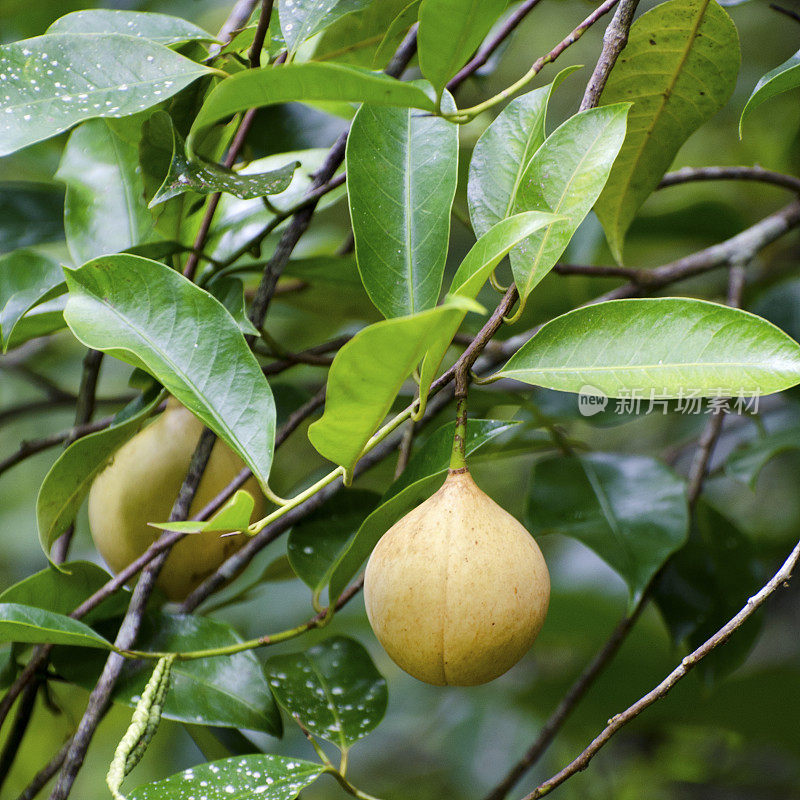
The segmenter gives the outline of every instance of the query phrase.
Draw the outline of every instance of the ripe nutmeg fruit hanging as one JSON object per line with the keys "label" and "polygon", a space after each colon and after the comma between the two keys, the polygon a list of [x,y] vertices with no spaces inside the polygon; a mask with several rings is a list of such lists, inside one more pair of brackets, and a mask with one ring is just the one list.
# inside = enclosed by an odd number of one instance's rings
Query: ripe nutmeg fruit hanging
{"label": "ripe nutmeg fruit hanging", "polygon": [[[91,533],[98,551],[111,569],[118,572],[143,553],[163,532],[147,523],[166,521],[189,468],[190,461],[204,426],[198,418],[171,397],[163,413],[118,450],[104,470],[95,479],[89,493],[88,509]],[[174,545],[159,574],[158,585],[171,600],[182,600],[247,540],[244,536],[222,536],[218,531],[188,535]],[[245,466],[241,459],[219,439],[215,444],[190,509],[190,517],[198,512],[230,483]],[[256,480],[251,478],[243,487],[255,498],[255,505],[251,521],[264,516],[266,503]]]}
{"label": "ripe nutmeg fruit hanging", "polygon": [[384,534],[374,549],[365,571],[364,594],[368,618],[375,634],[391,658],[409,674],[429,684],[469,686],[488,682],[506,672],[528,651],[543,625],[549,603],[550,585],[548,569],[537,543],[523,526],[478,487],[465,467],[450,471],[443,485],[434,495],[406,515]]}

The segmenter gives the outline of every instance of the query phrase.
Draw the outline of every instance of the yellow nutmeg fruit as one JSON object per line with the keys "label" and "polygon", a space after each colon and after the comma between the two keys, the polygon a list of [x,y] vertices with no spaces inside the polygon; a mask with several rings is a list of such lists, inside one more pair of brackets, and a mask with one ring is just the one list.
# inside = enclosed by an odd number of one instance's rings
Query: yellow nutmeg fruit
{"label": "yellow nutmeg fruit", "polygon": [[366,567],[364,589],[366,609],[371,626],[387,653],[401,668],[418,679],[436,685],[476,685],[495,679],[516,663],[530,648],[544,621],[549,603],[550,585],[548,569],[538,545],[526,529],[479,488],[466,469],[451,471],[443,485],[435,494],[396,523],[378,542]]}
{"label": "yellow nutmeg fruit", "polygon": [[[98,551],[111,569],[118,572],[143,553],[163,533],[147,523],[167,521],[203,429],[203,423],[177,401],[169,399],[165,412],[119,449],[107,466],[95,479],[90,490],[88,507],[91,532]],[[158,585],[171,600],[182,600],[247,540],[242,536],[223,536],[214,532],[188,535],[173,547],[159,575]],[[190,516],[198,512],[231,482],[245,465],[223,442],[217,440],[191,507]],[[252,520],[265,516],[265,502],[255,478],[243,486],[256,498]]]}

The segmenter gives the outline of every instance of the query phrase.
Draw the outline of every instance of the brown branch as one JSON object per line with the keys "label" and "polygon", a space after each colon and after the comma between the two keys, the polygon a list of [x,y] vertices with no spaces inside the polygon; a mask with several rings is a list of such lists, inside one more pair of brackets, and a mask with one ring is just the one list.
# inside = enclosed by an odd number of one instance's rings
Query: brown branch
{"label": "brown branch", "polygon": [[[62,399],[47,399],[23,402],[0,410],[0,425],[19,417],[38,412],[51,411],[68,406],[72,406],[76,399],[73,395]],[[133,395],[122,395],[101,398],[97,398],[96,405],[110,406],[123,406],[133,399]]]}
{"label": "brown branch", "polygon": [[759,166],[735,166],[725,167],[712,166],[699,168],[687,167],[665,174],[657,188],[661,189],[691,182],[714,181],[754,181],[767,183],[784,188],[796,193],[800,194],[800,178],[766,169]]}
{"label": "brown branch", "polygon": [[104,429],[109,426],[114,417],[110,416],[87,424],[73,427],[61,432],[54,433],[40,439],[22,441],[17,451],[0,462],[0,475],[7,470],[32,456],[70,440],[78,438]]}
{"label": "brown branch", "polygon": [[588,84],[580,106],[581,111],[596,107],[609,76],[620,54],[626,45],[633,19],[639,0],[622,0],[604,34],[602,51]]}
{"label": "brown branch", "polygon": [[[77,398],[73,430],[88,423],[93,416],[96,404],[96,390],[103,358],[103,352],[89,348],[83,360],[82,374]],[[74,520],[52,546],[52,559],[56,564],[63,563],[67,558],[74,530]],[[69,446],[75,439],[71,438],[65,442],[65,446]]]}
{"label": "brown branch", "polygon": [[526,0],[514,10],[500,27],[495,35],[482,46],[478,52],[447,84],[447,89],[452,92],[456,89],[469,77],[486,64],[491,56],[511,34],[533,8],[538,4],[541,0]]}
{"label": "brown branch", "polygon": [[665,265],[651,269],[637,271],[638,283],[633,281],[598,298],[594,302],[637,296],[644,287],[649,291],[725,266],[736,265],[748,262],[761,250],[800,224],[800,202],[793,202],[730,239]]}
{"label": "brown branch", "polygon": [[[190,254],[184,267],[183,273],[189,280],[193,280],[209,233],[212,222],[221,198],[221,192],[216,192],[211,195],[193,244]],[[263,0],[262,9],[249,55],[251,68],[259,68],[261,51],[269,26],[273,3],[272,0]],[[228,169],[232,168],[244,146],[245,142],[253,123],[256,113],[255,109],[249,109],[243,116],[224,161],[222,165]]]}
{"label": "brown branch", "polygon": [[486,796],[484,800],[502,800],[524,775],[537,761],[551,743],[563,725],[599,675],[614,657],[641,614],[646,604],[644,595],[637,604],[632,613],[624,617],[618,624],[604,645],[570,687],[554,711],[541,728],[537,737],[519,761],[513,765],[503,780]]}
{"label": "brown branch", "polygon": [[[121,672],[125,658],[115,651],[109,655],[102,673],[90,695],[87,708],[72,740],[50,800],[66,800],[70,792],[101,717],[110,705],[112,693]],[[161,568],[167,557],[169,551],[164,549],[144,570],[134,589],[128,608],[115,640],[115,646],[122,650],[131,649],[135,643],[148,601]],[[206,428],[201,435],[190,464],[187,475],[175,500],[169,519],[173,521],[186,519],[190,507],[211,454],[216,436]]]}
{"label": "brown branch", "polygon": [[40,682],[36,681],[27,687],[19,703],[14,721],[0,756],[0,791],[9,774],[14,760],[17,754],[28,727],[34,709],[35,703],[40,687]]}
{"label": "brown branch", "polygon": [[35,775],[33,779],[22,793],[19,795],[18,800],[33,800],[59,770],[65,759],[72,742],[72,736],[60,749],[47,765]]}
{"label": "brown branch", "polygon": [[[633,612],[621,620],[604,646],[571,686],[556,709],[543,726],[537,738],[520,760],[511,769],[503,781],[487,796],[485,800],[502,800],[525,773],[538,759],[551,742],[573,710],[605,667],[611,660],[643,611],[664,567],[650,582],[639,599]],[[721,431],[724,415],[716,414],[710,418],[700,438],[688,479],[687,499],[690,510],[694,510],[708,472],[708,464]],[[744,284],[744,270],[741,266],[731,267],[730,274],[728,304],[735,307],[740,306]]]}
{"label": "brown branch", "polygon": [[579,756],[557,774],[540,785],[522,800],[535,800],[546,795],[577,772],[586,769],[594,755],[623,727],[651,705],[666,695],[687,673],[716,648],[727,641],[755,612],[778,589],[787,585],[800,558],[800,541],[778,570],[759,592],[748,599],[744,607],[712,636],[682,660],[680,664],[658,685],[624,711],[612,717],[609,723]]}

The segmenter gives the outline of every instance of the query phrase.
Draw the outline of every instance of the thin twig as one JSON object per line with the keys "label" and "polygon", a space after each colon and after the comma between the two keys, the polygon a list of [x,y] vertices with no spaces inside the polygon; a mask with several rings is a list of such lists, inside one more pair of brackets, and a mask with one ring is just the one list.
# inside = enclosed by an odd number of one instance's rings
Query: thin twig
{"label": "thin twig", "polygon": [[730,239],[665,265],[648,270],[637,271],[638,282],[631,282],[596,299],[596,302],[637,296],[645,286],[648,291],[661,288],[678,281],[704,273],[719,267],[748,262],[761,250],[800,224],[800,202],[793,202]]}
{"label": "thin twig", "polygon": [[28,727],[34,709],[35,703],[40,687],[40,682],[37,680],[26,687],[17,709],[14,721],[0,756],[0,790],[2,790],[3,783],[10,773],[11,767],[17,754]]}
{"label": "thin twig", "polygon": [[[212,222],[221,198],[221,192],[215,192],[210,197],[192,247],[190,254],[184,267],[183,274],[190,280],[194,280],[196,270],[208,236]],[[249,109],[243,116],[223,163],[226,168],[232,168],[244,146],[245,142],[253,123],[256,113],[255,109]],[[272,0],[263,0],[262,10],[250,52],[250,68],[260,68],[260,54],[269,26],[272,9]]]}
{"label": "thin twig", "polygon": [[38,772],[23,792],[19,795],[18,800],[33,800],[41,791],[58,771],[61,767],[72,743],[72,736],[62,746],[56,754],[47,765]]}
{"label": "thin twig", "polygon": [[32,456],[70,440],[78,438],[105,429],[113,419],[112,415],[99,420],[79,426],[75,426],[66,430],[51,434],[41,439],[22,441],[17,451],[0,462],[0,475],[7,470]]}
{"label": "thin twig", "polygon": [[799,541],[780,568],[758,593],[749,598],[740,611],[707,640],[683,659],[679,665],[658,685],[624,711],[614,716],[600,734],[586,747],[582,753],[563,769],[522,799],[535,800],[546,795],[577,772],[586,769],[594,755],[623,727],[655,702],[663,697],[694,667],[716,648],[727,641],[755,612],[777,590],[787,585],[800,558],[800,543]]}
{"label": "thin twig", "polygon": [[690,182],[727,180],[734,181],[753,181],[762,182],[778,186],[800,194],[800,178],[766,169],[757,166],[736,166],[722,167],[718,166],[700,167],[687,167],[665,174],[657,188],[661,189]]}
{"label": "thin twig", "polygon": [[486,796],[484,800],[502,800],[524,775],[537,761],[551,743],[576,706],[585,695],[599,675],[614,657],[641,614],[646,604],[644,596],[637,604],[632,613],[624,617],[618,624],[604,645],[570,687],[554,711],[541,728],[536,739],[520,759],[513,766],[501,782]]}
{"label": "thin twig", "polygon": [[484,44],[476,54],[447,84],[447,89],[452,92],[469,77],[485,65],[491,56],[541,0],[524,0],[508,17],[502,24],[494,36]]}
{"label": "thin twig", "polygon": [[[111,695],[121,672],[125,658],[116,652],[109,655],[102,673],[90,695],[87,708],[79,724],[65,759],[56,785],[49,800],[66,800],[70,792],[101,717],[111,702]],[[147,604],[160,570],[170,551],[163,551],[144,570],[134,589],[128,608],[115,640],[115,646],[120,650],[131,649],[135,643]],[[210,430],[204,429],[193,455],[187,474],[172,508],[169,521],[185,520],[211,454],[216,437]]]}
{"label": "thin twig", "polygon": [[400,444],[397,462],[393,479],[397,480],[405,470],[411,455],[415,434],[415,421],[412,419],[407,422]]}
{"label": "thin twig", "polygon": [[633,19],[639,0],[622,0],[604,34],[602,51],[588,84],[580,106],[581,111],[596,107],[609,76],[620,54],[626,45]]}
{"label": "thin twig", "polygon": [[[75,404],[75,397],[71,396],[63,399],[47,399],[36,401],[28,401],[0,410],[0,424],[6,423],[13,419],[33,413],[52,411]],[[132,394],[99,398],[95,401],[97,406],[122,406],[134,399]]]}

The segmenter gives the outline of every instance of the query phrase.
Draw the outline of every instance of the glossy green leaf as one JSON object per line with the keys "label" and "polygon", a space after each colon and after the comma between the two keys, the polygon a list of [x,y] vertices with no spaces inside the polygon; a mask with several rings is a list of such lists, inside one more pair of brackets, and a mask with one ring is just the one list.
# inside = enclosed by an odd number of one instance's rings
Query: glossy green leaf
{"label": "glossy green leaf", "polygon": [[353,12],[359,11],[371,4],[374,0],[279,0],[278,6],[281,30],[289,52],[292,55],[302,43],[340,18]]}
{"label": "glossy green leaf", "polygon": [[168,114],[164,112],[155,112],[160,120],[150,121],[172,131],[172,158],[168,173],[160,187],[149,204],[151,208],[188,191],[204,195],[219,192],[225,192],[241,199],[251,199],[283,193],[290,185],[296,169],[301,165],[298,161],[292,161],[276,169],[265,172],[242,174],[224,168],[214,163],[192,160],[185,155],[185,143],[175,128]]}
{"label": "glossy green leaf", "polygon": [[[685,546],[671,558],[654,586],[653,596],[676,645],[687,645],[691,650],[699,646],[740,610],[748,598],[760,588],[765,577],[756,556],[753,544],[732,522],[701,499],[697,506],[689,539]],[[712,680],[739,666],[750,650],[759,632],[760,625],[750,621],[738,635],[699,665],[707,680]]]}
{"label": "glossy green leaf", "polygon": [[573,66],[560,71],[551,84],[531,91],[511,101],[487,128],[476,143],[470,163],[467,195],[471,222],[476,235],[480,237],[500,221],[511,215],[517,191],[532,157],[545,140],[545,125],[548,102],[553,91],[567,76],[580,67]]}
{"label": "glossy green leaf", "polygon": [[0,642],[40,643],[59,644],[96,648],[107,650],[111,649],[110,643],[84,623],[72,619],[67,616],[36,607],[13,603],[1,603],[0,608]]}
{"label": "glossy green leaf", "polygon": [[554,455],[536,463],[532,477],[527,510],[527,526],[534,536],[557,532],[577,539],[592,549],[618,573],[628,586],[631,608],[635,605],[650,581],[669,556],[682,546],[688,534],[689,514],[684,482],[668,468],[654,459],[639,456],[594,453],[567,457]]}
{"label": "glossy green leaf", "polygon": [[392,20],[386,29],[378,46],[372,61],[372,68],[383,68],[390,60],[397,48],[409,31],[412,25],[417,22],[419,7],[421,0],[412,0],[405,4]]}
{"label": "glossy green leaf", "polygon": [[131,255],[118,255],[97,259],[76,270],[66,270],[70,296],[65,313],[66,322],[79,340],[149,372],[173,395],[227,443],[252,470],[263,488],[267,484],[274,446],[275,412],[273,396],[258,364],[233,319],[218,301],[177,273],[162,264]]}
{"label": "glossy green leaf", "polygon": [[347,187],[358,268],[369,296],[386,318],[411,314],[433,307],[439,298],[450,234],[450,212],[457,184],[458,154],[458,126],[439,117],[421,114],[415,109],[382,107],[364,103],[354,118],[347,144]]}
{"label": "glossy green leaf", "polygon": [[185,533],[196,534],[207,532],[245,531],[250,523],[255,503],[254,498],[245,490],[237,490],[231,498],[213,515],[207,521],[193,520],[160,523],[156,522],[149,522],[151,527],[163,530],[178,531]]}
{"label": "glossy green leaf", "polygon": [[204,288],[221,303],[235,320],[239,329],[243,334],[257,336],[258,331],[250,320],[247,313],[243,282],[237,278],[224,275],[218,275],[213,277]]}
{"label": "glossy green leaf", "polygon": [[[208,252],[223,260],[247,242],[268,223],[274,222],[274,214],[268,211],[261,200],[241,200],[230,195],[223,194],[218,207],[214,225],[208,240]],[[289,187],[282,194],[270,196],[270,204],[280,211],[289,210],[299,202],[311,186],[313,174],[320,168],[328,152],[326,148],[315,148],[270,156],[251,162],[241,170],[241,174],[264,172],[280,168],[290,161],[301,161],[301,166],[296,171]],[[325,194],[318,203],[317,210],[328,208],[342,198],[347,190],[343,186]],[[282,224],[277,224],[276,231],[280,230]],[[258,272],[263,270],[263,263]]]}
{"label": "glossy green leaf", "polygon": [[552,268],[561,256],[575,232],[596,201],[605,184],[624,139],[629,105],[624,103],[582,111],[568,119],[547,138],[531,159],[519,184],[513,206],[515,213],[525,211],[547,211],[568,218],[532,236],[510,254],[512,270],[523,305],[532,290]]}
{"label": "glossy green leaf", "polygon": [[318,61],[333,60],[337,62],[378,69],[384,68],[410,26],[416,19],[416,8],[420,0],[414,0],[409,9],[409,0],[381,0],[369,4],[361,10],[344,16],[328,26],[319,38],[314,49],[313,60]]}
{"label": "glossy green leaf", "polygon": [[233,114],[252,108],[293,101],[304,102],[326,101],[379,104],[418,108],[429,111],[434,111],[434,104],[419,86],[394,79],[382,74],[350,66],[327,63],[293,63],[277,69],[269,67],[244,71],[224,80],[214,88],[203,105],[192,127],[187,145],[191,153],[194,141],[204,129]]}
{"label": "glossy green leaf", "polygon": [[640,206],[655,188],[688,137],[728,102],[735,86],[740,59],[737,29],[726,12],[713,0],[668,0],[642,15],[632,26],[628,43],[612,71],[602,96],[603,103],[633,102],[624,143],[596,209],[613,254],[621,262],[625,235]]}
{"label": "glossy green leaf", "polygon": [[[431,435],[424,445],[412,458],[403,474],[385,493],[382,503],[361,525],[340,550],[329,572],[329,597],[332,602],[339,597],[383,534],[406,513],[426,499],[437,489],[449,467],[455,428],[455,423],[448,423]],[[471,420],[467,423],[466,453],[468,457],[490,440],[512,428],[517,423],[492,420]]]}
{"label": "glossy green leaf", "polygon": [[339,492],[317,510],[300,521],[290,532],[287,544],[288,558],[293,570],[312,590],[317,600],[329,580],[338,557],[368,515],[374,510],[380,498],[376,492],[355,489]]}
{"label": "glossy green leaf", "polygon": [[158,391],[134,400],[119,413],[108,428],[80,438],[68,446],[57,459],[44,478],[37,497],[36,512],[40,543],[45,554],[49,554],[50,549],[61,534],[74,522],[76,515],[96,476],[102,471],[113,454],[118,449],[142,428],[160,400]]}
{"label": "glossy green leaf", "polygon": [[59,294],[51,299],[45,299],[31,308],[17,321],[4,344],[5,350],[10,350],[19,346],[27,341],[51,334],[65,327],[63,312],[66,302],[66,294],[61,294],[64,287],[53,288],[53,294]]}
{"label": "glossy green leaf", "polygon": [[793,427],[769,433],[747,442],[731,454],[725,462],[725,471],[728,476],[747,484],[751,489],[755,489],[761,471],[768,462],[779,455],[800,449],[800,428]]}
{"label": "glossy green leaf", "polygon": [[497,19],[507,6],[507,0],[423,0],[420,6],[419,17],[418,43],[420,67],[423,75],[430,81],[439,97],[448,82],[472,55],[486,36]]}
{"label": "glossy green leaf", "polygon": [[[449,295],[475,299],[489,276],[511,249],[536,231],[554,223],[559,217],[542,212],[525,212],[502,220],[481,236],[462,261],[452,281]],[[425,397],[446,353],[466,314],[464,311],[461,315],[440,326],[436,332],[435,339],[429,346],[421,369],[420,386],[420,396]]]}
{"label": "glossy green leaf", "polygon": [[215,37],[188,21],[180,18],[163,14],[121,10],[87,9],[67,14],[53,22],[48,29],[47,33],[109,34],[114,33],[145,39],[163,45],[172,45],[195,41],[214,41]]}
{"label": "glossy green leaf", "polygon": [[388,700],[386,681],[379,673],[366,649],[355,640],[338,636],[310,648],[304,652],[275,656],[268,660],[267,669],[270,684],[278,702],[290,715],[298,717],[312,734],[335,744],[340,750],[345,751],[375,728],[384,716]]}
{"label": "glossy green leaf", "polygon": [[126,793],[128,800],[189,800],[193,798],[204,798],[208,800],[292,800],[305,788],[314,782],[325,770],[323,765],[295,758],[269,754],[264,754],[233,757],[189,768],[166,779],[142,785]]}
{"label": "glossy green leaf", "polygon": [[310,426],[308,434],[312,444],[322,456],[350,470],[354,466],[368,440],[376,431],[388,413],[402,385],[422,359],[431,338],[441,326],[450,326],[463,311],[458,305],[445,305],[410,316],[382,321],[363,329],[338,351],[329,372],[324,415]]}
{"label": "glossy green leaf", "polygon": [[[0,593],[0,604],[12,603],[35,607],[59,614],[69,615],[84,601],[105,585],[112,578],[105,570],[93,563],[85,561],[73,561],[61,565],[62,569],[46,568],[29,576]],[[84,618],[87,622],[122,615],[128,607],[129,597],[127,591],[119,591],[107,598]]]}
{"label": "glossy green leaf", "polygon": [[4,84],[8,96],[0,124],[0,156],[55,135],[84,120],[99,117],[120,117],[136,113],[164,101],[201,76],[209,73],[208,69],[158,44],[143,39],[115,34],[93,34],[57,33],[0,46],[0,71],[9,78]]}
{"label": "glossy green leaf", "polygon": [[700,300],[684,298],[660,298],[611,301],[577,309],[548,322],[494,375],[562,391],[604,394],[610,397],[632,397],[681,398],[689,396],[752,396],[778,392],[800,382],[800,346],[772,324],[748,312]]}
{"label": "glossy green leaf", "polygon": [[69,136],[56,176],[68,186],[65,201],[65,228],[68,248],[75,264],[82,264],[98,256],[122,251],[134,246],[160,239],[156,229],[156,220],[147,209],[137,146],[118,135],[106,120],[96,119],[82,124]]}
{"label": "glossy green leaf", "polygon": [[14,335],[15,328],[28,311],[35,306],[61,292],[65,288],[62,269],[57,263],[48,257],[32,251],[18,250],[0,257],[0,341],[5,352]]}
{"label": "glossy green leaf", "polygon": [[[282,722],[260,660],[251,649],[226,656],[176,661],[172,670],[170,688],[164,710],[164,717],[195,725],[204,725],[260,731],[279,737],[282,732]],[[203,616],[153,613],[144,617],[136,645],[140,650],[154,652],[186,652],[224,647],[240,644],[244,640],[229,624]],[[94,687],[104,663],[90,654],[83,656],[68,648],[53,653],[54,669],[67,680],[89,689]],[[134,707],[152,673],[153,661],[126,661],[112,698],[115,702]]]}
{"label": "glossy green leaf", "polygon": [[780,94],[800,87],[800,51],[782,64],[767,73],[759,80],[747,101],[742,112],[739,124],[739,132],[741,137],[743,124],[753,111],[766,101]]}

